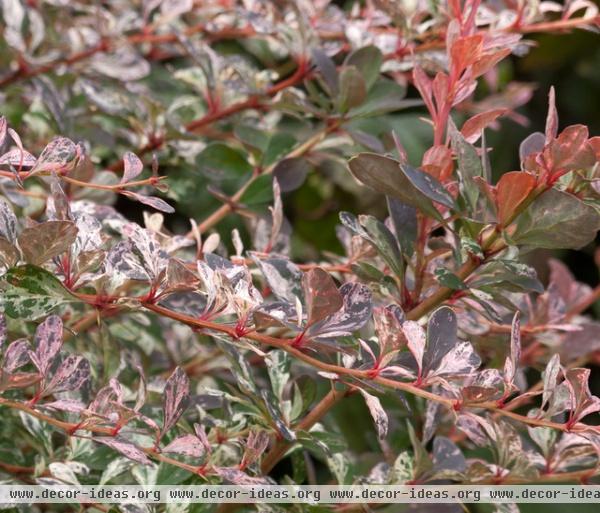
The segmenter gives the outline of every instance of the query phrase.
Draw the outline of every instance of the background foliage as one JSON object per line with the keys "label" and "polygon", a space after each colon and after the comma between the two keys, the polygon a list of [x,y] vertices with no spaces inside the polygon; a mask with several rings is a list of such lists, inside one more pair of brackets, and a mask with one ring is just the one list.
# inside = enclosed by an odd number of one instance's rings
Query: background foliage
{"label": "background foliage", "polygon": [[[595,5],[584,2],[381,2],[80,2],[3,0],[0,51],[0,125],[2,300],[7,326],[0,331],[4,352],[1,382],[0,471],[7,480],[160,484],[264,481],[327,482],[379,481],[536,482],[551,474],[566,482],[596,479],[598,434],[591,426],[597,423],[597,359],[599,326],[591,314],[598,294],[594,238],[598,227],[597,148],[581,131],[556,140],[567,126],[581,124],[598,134],[599,51]],[[496,34],[499,42],[474,45],[473,60],[497,52],[499,63],[477,80],[477,89],[452,105],[452,119],[467,141],[441,117],[432,127],[422,97],[435,73],[451,73],[477,34]],[[549,181],[536,163],[506,179],[505,198],[487,202],[472,177],[484,173],[476,153],[484,125],[491,183],[519,168],[529,152],[518,145],[536,130],[574,159]],[[549,201],[554,213],[540,212],[534,193],[543,184],[569,191]],[[545,383],[542,411],[523,394],[537,385],[543,371],[555,378]],[[419,172],[402,171],[384,155],[403,161],[439,180],[442,190],[427,185]],[[474,115],[495,110],[500,119],[478,124],[468,136],[463,123]],[[446,52],[454,32],[470,43],[448,59]],[[382,192],[403,201],[387,223],[389,205]],[[413,236],[414,210],[426,240]],[[383,354],[396,369],[381,375]],[[390,166],[383,188],[373,177]],[[486,226],[507,228],[496,241]],[[555,88],[559,126],[548,95]],[[425,328],[429,353],[419,362]],[[525,211],[514,226],[513,215],[519,205]],[[473,62],[461,76],[468,84]],[[527,450],[528,462],[514,454]],[[461,266],[475,266],[473,277]],[[423,157],[435,142],[438,151]],[[451,228],[435,224],[445,217]]]}

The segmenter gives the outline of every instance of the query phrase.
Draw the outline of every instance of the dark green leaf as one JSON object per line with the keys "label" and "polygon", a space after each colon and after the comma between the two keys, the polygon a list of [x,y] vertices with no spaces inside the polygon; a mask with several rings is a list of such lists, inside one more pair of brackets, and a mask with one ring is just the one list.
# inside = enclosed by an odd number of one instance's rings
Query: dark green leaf
{"label": "dark green leaf", "polygon": [[368,90],[370,89],[377,79],[379,75],[380,69],[383,62],[383,56],[380,50],[374,46],[367,46],[358,49],[349,54],[345,61],[345,65],[356,67],[362,75],[364,81]]}
{"label": "dark green leaf", "polygon": [[439,182],[429,175],[422,171],[407,165],[402,165],[394,159],[370,153],[362,153],[350,160],[349,165],[352,174],[359,180],[380,193],[392,196],[441,221],[442,217],[433,204],[433,200],[452,209],[455,205],[452,198]]}

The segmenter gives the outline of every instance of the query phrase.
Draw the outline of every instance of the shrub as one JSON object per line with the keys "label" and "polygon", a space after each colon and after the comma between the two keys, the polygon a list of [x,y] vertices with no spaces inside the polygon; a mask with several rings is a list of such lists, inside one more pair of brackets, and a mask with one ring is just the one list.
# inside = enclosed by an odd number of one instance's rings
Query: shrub
{"label": "shrub", "polygon": [[[593,241],[600,226],[598,175],[600,140],[579,124],[560,129],[553,89],[550,93],[545,133],[533,132],[519,147],[520,171],[491,170],[489,152],[517,151],[486,145],[486,129],[523,120],[516,110],[531,96],[531,85],[497,81],[498,65],[529,50],[528,34],[598,26],[597,8],[591,3],[509,2],[303,2],[125,2],[81,3],[4,0],[1,81],[4,117],[0,121],[0,306],[3,313],[0,324],[0,472],[9,480],[52,478],[63,482],[160,484],[298,482],[455,483],[541,483],[591,479],[599,467],[600,437],[591,417],[600,411],[600,400],[589,391],[589,363],[598,347],[599,324],[584,314],[600,292],[576,281],[562,262],[549,259],[550,279],[545,288],[526,258],[534,249],[580,249]],[[335,227],[319,220],[323,189],[351,197],[364,212],[339,212],[340,253],[321,253],[309,238],[331,237]],[[310,229],[286,220],[300,194],[314,207]]]}

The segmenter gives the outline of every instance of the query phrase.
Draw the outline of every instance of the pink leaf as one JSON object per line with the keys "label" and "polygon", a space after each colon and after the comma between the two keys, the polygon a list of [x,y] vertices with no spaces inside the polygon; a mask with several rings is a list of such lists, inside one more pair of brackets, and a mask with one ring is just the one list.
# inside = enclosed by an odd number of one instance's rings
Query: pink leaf
{"label": "pink leaf", "polygon": [[150,465],[151,462],[143,451],[138,447],[130,442],[119,438],[96,437],[92,439],[97,442],[105,445],[117,451],[126,457],[136,462],[146,465]]}
{"label": "pink leaf", "polygon": [[162,436],[176,423],[186,409],[189,398],[189,379],[183,370],[178,366],[168,379],[164,391],[164,405],[163,403],[164,416],[163,427],[161,433]]}
{"label": "pink leaf", "polygon": [[81,151],[78,145],[69,139],[64,137],[56,137],[44,148],[31,172],[31,173],[48,172],[50,171],[59,172],[67,170],[73,167],[76,161],[81,155]]}
{"label": "pink leaf", "polygon": [[157,210],[167,213],[171,213],[176,212],[174,208],[162,199],[155,196],[146,196],[135,192],[129,191],[121,191],[121,194],[131,198],[143,204],[151,207]]}
{"label": "pink leaf", "polygon": [[511,330],[510,350],[510,354],[506,359],[504,369],[504,378],[507,383],[511,384],[513,383],[520,360],[521,352],[521,337],[519,312],[517,311],[513,318]]}
{"label": "pink leaf", "polygon": [[558,116],[555,103],[555,92],[554,87],[551,87],[549,94],[549,104],[545,130],[545,140],[546,144],[548,144],[557,137],[558,129]]}
{"label": "pink leaf", "polygon": [[12,373],[29,362],[29,342],[25,339],[20,339],[11,343],[7,348],[4,357],[3,370],[8,373]]}
{"label": "pink leaf", "polygon": [[120,183],[126,183],[131,181],[135,178],[140,175],[143,169],[143,163],[135,154],[131,152],[126,152],[123,157],[124,169],[122,178]]}
{"label": "pink leaf", "polygon": [[179,437],[170,442],[162,451],[166,453],[175,453],[197,458],[201,457],[205,452],[205,448],[201,440],[196,435],[188,434]]}
{"label": "pink leaf", "polygon": [[66,391],[77,390],[90,378],[90,369],[89,362],[81,356],[75,355],[69,355],[61,364],[45,388],[44,394]]}
{"label": "pink leaf", "polygon": [[55,315],[52,315],[39,325],[36,331],[34,339],[36,348],[34,352],[30,351],[30,357],[42,376],[45,376],[59,351],[62,345],[63,325],[61,318]]}

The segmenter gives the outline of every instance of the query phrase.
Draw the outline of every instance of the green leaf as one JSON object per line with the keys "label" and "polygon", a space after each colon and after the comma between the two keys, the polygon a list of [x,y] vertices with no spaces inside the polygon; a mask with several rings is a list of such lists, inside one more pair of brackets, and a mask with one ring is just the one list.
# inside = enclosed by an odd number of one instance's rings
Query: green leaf
{"label": "green leaf", "polygon": [[267,206],[273,202],[273,187],[271,175],[261,175],[252,181],[252,182],[242,195],[239,201],[240,203],[250,210],[259,211],[265,210]]}
{"label": "green leaf", "polygon": [[377,116],[415,106],[422,105],[421,101],[405,99],[407,89],[393,81],[380,77],[370,89],[364,102],[358,107],[351,110],[349,114],[350,118]]}
{"label": "green leaf", "polygon": [[278,161],[290,152],[297,142],[295,137],[288,133],[283,132],[279,132],[270,137],[262,159],[262,165],[266,167]]}
{"label": "green leaf", "polygon": [[19,267],[9,269],[0,282],[0,290],[2,294],[0,298],[0,309],[10,317],[30,320],[34,320],[47,315],[60,305],[78,300],[66,290],[59,280],[52,274],[44,269],[31,265],[24,265]]}
{"label": "green leaf", "polygon": [[370,153],[361,153],[349,161],[350,170],[355,177],[366,185],[381,193],[397,198],[406,204],[413,206],[429,216],[442,221],[442,217],[433,204],[432,200],[450,208],[455,209],[454,200],[438,181],[423,171],[400,163],[394,159]]}
{"label": "green leaf", "polygon": [[477,202],[480,190],[474,180],[475,176],[483,176],[483,169],[481,161],[476,149],[472,144],[468,143],[459,131],[451,124],[450,134],[453,150],[457,156],[458,166],[458,174],[460,186],[460,191],[468,206],[471,214],[475,213],[477,209]]}
{"label": "green leaf", "polygon": [[600,226],[600,214],[593,208],[572,195],[555,189],[550,189],[538,197],[524,213],[519,216],[515,232],[511,237],[512,241],[520,245],[551,249],[558,249],[562,248],[575,249],[583,247],[594,239]]}
{"label": "green leaf", "polygon": [[372,216],[360,215],[359,222],[365,230],[369,237],[370,242],[374,245],[378,252],[395,274],[399,277],[404,276],[404,263],[402,257],[401,250],[398,242],[390,230],[380,221]]}
{"label": "green leaf", "polygon": [[519,262],[507,260],[496,260],[482,266],[478,274],[477,278],[470,283],[471,287],[478,288],[492,285],[497,287],[501,285],[508,290],[518,292],[527,292],[531,291],[543,293],[544,288],[538,279],[535,269],[525,264]]}
{"label": "green leaf", "polygon": [[345,65],[356,67],[361,74],[366,86],[367,90],[370,89],[377,79],[379,75],[381,66],[383,62],[383,56],[380,50],[374,46],[365,46],[354,51],[349,54],[344,63]]}
{"label": "green leaf", "polygon": [[467,286],[458,276],[447,269],[443,268],[439,268],[434,271],[437,280],[442,286],[450,288],[456,290],[464,290],[468,288]]}
{"label": "green leaf", "polygon": [[227,193],[232,192],[244,177],[250,176],[252,172],[252,167],[241,152],[226,145],[221,143],[215,143],[207,146],[196,158],[196,162],[201,172],[214,184]]}
{"label": "green leaf", "polygon": [[337,101],[338,105],[338,109],[342,114],[349,110],[362,104],[366,98],[367,94],[367,90],[365,82],[359,70],[353,66],[348,66],[343,68],[339,75],[339,92]]}
{"label": "green leaf", "polygon": [[271,387],[275,396],[279,401],[283,401],[283,393],[286,385],[290,378],[290,359],[289,354],[281,350],[272,350],[264,360],[267,368],[271,383]]}

